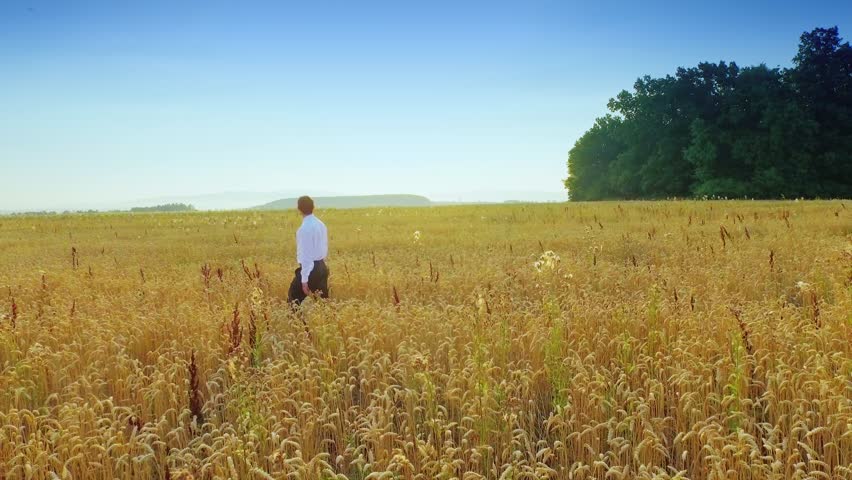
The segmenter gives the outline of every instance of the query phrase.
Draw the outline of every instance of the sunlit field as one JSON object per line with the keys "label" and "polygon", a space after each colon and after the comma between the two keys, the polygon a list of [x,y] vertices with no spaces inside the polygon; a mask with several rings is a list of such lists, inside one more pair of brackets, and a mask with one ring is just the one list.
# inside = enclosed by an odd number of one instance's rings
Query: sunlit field
{"label": "sunlit field", "polygon": [[295,262],[294,232],[300,221],[297,212],[75,215],[0,218],[0,479],[288,478],[293,479],[577,479],[664,478],[725,479],[852,478],[852,204],[843,201],[791,202],[677,202],[475,206],[407,209],[317,210],[330,231],[331,300],[310,303],[294,314],[285,301]]}

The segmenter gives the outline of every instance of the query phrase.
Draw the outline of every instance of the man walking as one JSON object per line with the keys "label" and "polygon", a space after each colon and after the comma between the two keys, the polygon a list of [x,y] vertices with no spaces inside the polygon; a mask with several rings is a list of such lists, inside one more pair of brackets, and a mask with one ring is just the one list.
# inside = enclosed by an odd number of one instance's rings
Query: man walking
{"label": "man walking", "polygon": [[296,234],[297,252],[297,260],[300,265],[295,271],[295,275],[289,290],[288,301],[297,305],[314,292],[323,298],[328,298],[328,279],[329,271],[325,263],[328,252],[328,239],[326,225],[313,215],[314,207],[314,201],[308,196],[301,196],[297,202],[297,207],[303,217],[302,223]]}

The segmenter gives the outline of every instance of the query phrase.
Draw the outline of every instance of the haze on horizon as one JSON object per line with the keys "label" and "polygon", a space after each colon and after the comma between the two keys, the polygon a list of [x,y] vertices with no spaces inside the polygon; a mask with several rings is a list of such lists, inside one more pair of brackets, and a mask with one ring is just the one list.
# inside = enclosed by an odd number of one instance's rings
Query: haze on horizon
{"label": "haze on horizon", "polygon": [[146,199],[188,197],[225,192],[340,194],[414,193],[435,200],[538,200],[563,198],[567,151],[597,117],[605,113],[607,100],[645,74],[659,76],[702,61],[732,60],[742,65],[788,66],[800,34],[815,27],[838,25],[843,33],[852,30],[852,4],[826,1],[817,8],[798,2],[718,2],[711,4],[612,1],[598,2],[442,2],[419,5],[389,2],[327,2],[300,6],[271,1],[249,5],[226,2],[59,2],[14,0],[0,3],[0,210],[108,208]]}

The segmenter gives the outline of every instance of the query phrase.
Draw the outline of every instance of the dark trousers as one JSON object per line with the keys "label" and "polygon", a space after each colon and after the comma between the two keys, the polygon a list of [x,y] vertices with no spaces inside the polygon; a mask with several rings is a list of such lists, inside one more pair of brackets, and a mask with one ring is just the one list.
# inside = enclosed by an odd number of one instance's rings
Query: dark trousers
{"label": "dark trousers", "polygon": [[[314,267],[309,276],[308,283],[309,289],[323,298],[329,298],[328,280],[329,272],[324,260],[314,261]],[[292,303],[299,304],[307,297],[302,289],[301,266],[295,270],[295,275],[291,283],[288,294],[288,301]]]}

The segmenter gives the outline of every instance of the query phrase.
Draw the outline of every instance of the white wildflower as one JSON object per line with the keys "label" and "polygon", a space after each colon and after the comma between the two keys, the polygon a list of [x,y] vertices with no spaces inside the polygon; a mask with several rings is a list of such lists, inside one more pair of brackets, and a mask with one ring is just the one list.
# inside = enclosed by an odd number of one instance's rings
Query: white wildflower
{"label": "white wildflower", "polygon": [[413,233],[413,237],[414,243],[418,243],[420,241],[421,237],[421,232],[418,230]]}
{"label": "white wildflower", "polygon": [[482,294],[479,294],[477,299],[476,302],[477,308],[480,315],[485,315],[487,312],[487,307],[486,302]]}
{"label": "white wildflower", "polygon": [[541,255],[537,261],[533,263],[534,268],[539,272],[546,270],[555,270],[562,259],[554,252],[550,250],[548,250]]}
{"label": "white wildflower", "polygon": [[258,310],[262,309],[264,301],[264,295],[262,290],[258,287],[254,287],[251,294],[251,305]]}

